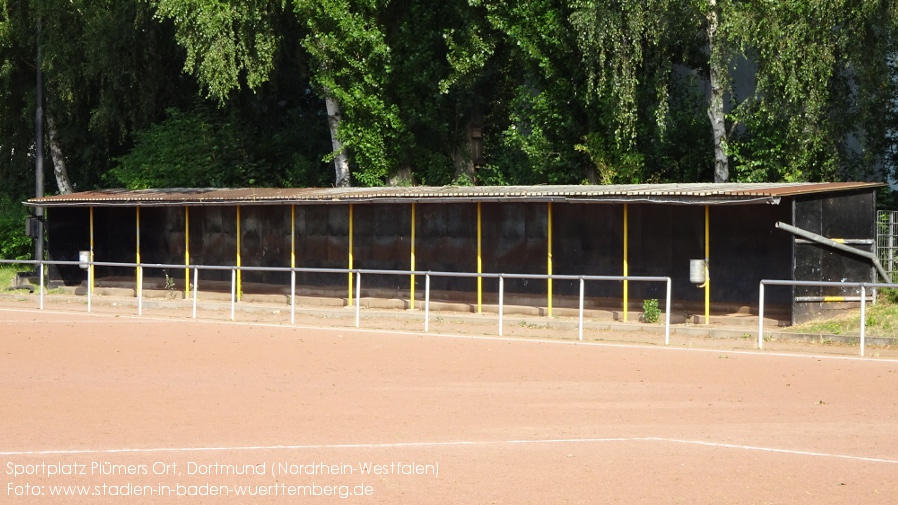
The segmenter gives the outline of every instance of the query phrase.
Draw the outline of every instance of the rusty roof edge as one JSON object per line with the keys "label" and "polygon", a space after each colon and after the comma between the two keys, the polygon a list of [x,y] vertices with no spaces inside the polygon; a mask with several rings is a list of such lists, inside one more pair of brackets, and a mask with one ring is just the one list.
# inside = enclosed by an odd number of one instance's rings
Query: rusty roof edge
{"label": "rusty roof edge", "polygon": [[219,206],[248,204],[261,205],[351,203],[375,203],[485,201],[530,201],[625,202],[697,204],[703,201],[719,205],[725,201],[734,204],[765,200],[771,203],[780,197],[825,192],[837,192],[884,187],[886,183],[848,183],[727,183],[723,184],[701,183],[682,184],[591,186],[532,186],[426,187],[342,188],[181,188],[138,190],[108,189],[30,199],[22,204],[31,207],[107,206]]}

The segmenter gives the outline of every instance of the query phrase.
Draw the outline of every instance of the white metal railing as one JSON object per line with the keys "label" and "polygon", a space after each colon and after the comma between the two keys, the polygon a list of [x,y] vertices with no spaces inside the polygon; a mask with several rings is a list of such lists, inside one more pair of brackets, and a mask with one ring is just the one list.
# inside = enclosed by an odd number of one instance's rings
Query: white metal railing
{"label": "white metal railing", "polygon": [[766,279],[760,281],[759,294],[759,308],[758,341],[757,345],[759,349],[763,349],[764,300],[765,292],[765,285],[778,286],[798,286],[821,287],[830,287],[834,286],[843,287],[855,287],[860,288],[860,356],[865,356],[866,296],[866,288],[898,288],[898,284],[890,283],[841,282],[829,281],[806,281],[784,280],[774,280]]}
{"label": "white metal railing", "polygon": [[0,260],[0,264],[26,264],[38,266],[40,271],[40,309],[44,309],[44,265],[70,265],[87,266],[88,277],[87,304],[88,313],[92,311],[93,270],[95,266],[135,268],[137,273],[136,292],[138,303],[138,315],[142,315],[143,269],[188,269],[193,271],[192,302],[192,318],[197,319],[198,281],[198,270],[223,270],[231,272],[231,293],[230,300],[231,320],[235,320],[237,272],[248,271],[287,272],[291,274],[291,288],[290,301],[291,309],[290,324],[295,324],[296,300],[296,272],[347,274],[355,274],[355,326],[360,327],[360,304],[362,275],[376,275],[425,276],[425,288],[424,332],[429,332],[430,292],[430,277],[494,278],[499,280],[498,334],[503,336],[504,294],[504,279],[578,280],[580,284],[578,320],[578,339],[583,341],[585,288],[585,281],[613,281],[662,282],[666,284],[665,323],[665,345],[669,344],[670,334],[671,278],[659,276],[609,276],[482,273],[405,270],[386,270],[330,268],[277,267],[227,266],[156,264],[88,261],[72,261]]}

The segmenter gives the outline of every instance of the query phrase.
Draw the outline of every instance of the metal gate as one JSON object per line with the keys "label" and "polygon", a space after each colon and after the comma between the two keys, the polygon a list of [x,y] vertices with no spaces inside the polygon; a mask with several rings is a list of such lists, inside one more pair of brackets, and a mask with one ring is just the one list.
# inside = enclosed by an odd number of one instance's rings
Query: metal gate
{"label": "metal gate", "polygon": [[896,279],[896,270],[898,270],[898,211],[877,211],[877,253],[881,264],[890,276],[893,281]]}

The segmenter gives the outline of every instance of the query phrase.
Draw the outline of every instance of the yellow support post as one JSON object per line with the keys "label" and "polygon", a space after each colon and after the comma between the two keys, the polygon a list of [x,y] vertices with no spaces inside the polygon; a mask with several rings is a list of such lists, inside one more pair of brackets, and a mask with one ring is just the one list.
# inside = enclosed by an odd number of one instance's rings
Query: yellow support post
{"label": "yellow support post", "polygon": [[[545,248],[548,252],[546,260],[546,275],[552,275],[552,202],[549,202],[548,213],[546,217],[548,224],[548,243]],[[546,286],[547,293],[546,294],[546,299],[549,312],[549,317],[552,317],[552,279],[547,279]]]}
{"label": "yellow support post", "polygon": [[236,272],[236,300],[241,302],[242,294],[242,271],[238,268],[242,265],[241,258],[241,208],[238,204],[236,208],[236,233],[237,237],[236,260],[237,271]]}
{"label": "yellow support post", "polygon": [[[628,204],[624,204],[623,209],[623,276],[628,276]],[[623,280],[623,321],[628,322],[628,280]]]}
{"label": "yellow support post", "polygon": [[[481,202],[477,201],[477,272],[478,274],[482,273],[482,213]],[[477,313],[482,315],[482,277],[478,276],[477,279]]]}
{"label": "yellow support post", "polygon": [[[94,260],[94,207],[91,205],[89,215],[90,253],[90,261],[93,262]],[[89,265],[88,273],[89,283],[88,288],[90,293],[94,293],[94,265]]]}
{"label": "yellow support post", "polygon": [[[414,271],[416,267],[415,249],[416,243],[416,203],[412,201],[411,208],[411,242],[410,265],[410,270]],[[415,275],[411,273],[410,280],[410,309],[414,310],[415,298]]]}
{"label": "yellow support post", "polygon": [[[349,242],[348,249],[348,268],[353,270],[353,204],[349,204],[349,220],[348,224],[349,228],[348,235]],[[354,305],[353,286],[353,272],[348,272],[348,306],[352,307]]]}
{"label": "yellow support post", "polygon": [[185,206],[185,291],[185,299],[189,297],[191,281],[190,280],[190,269],[186,268],[190,263],[189,240],[189,207]]}
{"label": "yellow support post", "polygon": [[710,324],[710,288],[709,263],[710,248],[709,243],[709,206],[705,205],[705,237],[704,241],[705,245],[705,283],[704,287],[705,303],[704,310],[705,308],[705,323],[706,325]]}

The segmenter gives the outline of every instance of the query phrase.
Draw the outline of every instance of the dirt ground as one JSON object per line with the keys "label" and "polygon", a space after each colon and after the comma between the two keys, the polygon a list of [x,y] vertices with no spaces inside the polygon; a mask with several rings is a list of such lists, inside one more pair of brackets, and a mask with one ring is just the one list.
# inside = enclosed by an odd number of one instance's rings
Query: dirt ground
{"label": "dirt ground", "polygon": [[785,352],[753,352],[751,342],[676,337],[667,348],[650,335],[590,333],[586,343],[575,342],[576,331],[508,324],[507,338],[497,338],[491,322],[480,328],[435,319],[428,335],[417,321],[364,318],[361,331],[331,313],[304,314],[297,326],[288,326],[289,313],[240,314],[237,322],[186,319],[186,314],[151,308],[139,319],[130,308],[107,307],[88,315],[82,306],[53,305],[43,311],[15,302],[0,304],[0,464],[2,503],[233,503],[492,504],[581,503],[898,504],[898,360],[884,357],[855,358],[830,346],[789,344]]}

